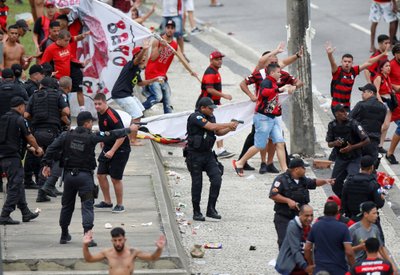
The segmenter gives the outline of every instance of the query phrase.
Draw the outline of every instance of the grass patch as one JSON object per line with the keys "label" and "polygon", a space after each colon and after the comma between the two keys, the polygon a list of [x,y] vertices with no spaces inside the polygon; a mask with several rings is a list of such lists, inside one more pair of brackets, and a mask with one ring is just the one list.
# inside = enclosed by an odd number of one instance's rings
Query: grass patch
{"label": "grass patch", "polygon": [[[7,20],[7,26],[9,26],[15,23],[15,16],[18,14],[29,12],[30,14],[31,10],[28,0],[23,0],[23,4],[22,5],[18,5],[14,3],[14,0],[10,0],[5,3],[9,6],[9,14]],[[25,48],[26,55],[30,56],[36,54],[36,49],[34,44],[32,40],[32,32],[27,32],[24,37],[20,38],[21,43]],[[28,26],[32,29],[33,29],[33,24],[32,24]]]}

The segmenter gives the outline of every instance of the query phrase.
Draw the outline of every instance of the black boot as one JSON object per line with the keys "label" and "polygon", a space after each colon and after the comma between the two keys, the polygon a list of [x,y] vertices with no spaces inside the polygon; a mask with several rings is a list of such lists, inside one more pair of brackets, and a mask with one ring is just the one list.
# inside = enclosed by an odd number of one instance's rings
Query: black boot
{"label": "black boot", "polygon": [[50,199],[43,190],[39,189],[38,191],[38,195],[36,201],[36,202],[40,203],[41,202],[49,202],[50,200]]}
{"label": "black boot", "polygon": [[205,221],[205,217],[203,215],[200,210],[200,207],[198,203],[194,203],[193,201],[192,205],[193,203],[193,220],[200,221]]}
{"label": "black boot", "polygon": [[22,216],[22,221],[25,222],[29,222],[29,221],[34,219],[38,217],[39,215],[39,213],[34,213],[29,210],[29,208],[25,208],[24,210],[21,210]]}
{"label": "black boot", "polygon": [[71,241],[72,238],[70,234],[69,233],[68,229],[62,229],[62,233],[61,235],[60,242],[58,243],[63,244],[65,244],[70,241]]}
{"label": "black boot", "polygon": [[221,215],[220,216],[215,208],[216,203],[216,199],[210,197],[208,203],[206,215],[208,217],[216,219],[220,219],[222,218]]}
{"label": "black boot", "polygon": [[10,214],[6,214],[2,213],[2,215],[0,217],[0,225],[15,225],[20,223],[21,222],[12,219],[9,215]]}

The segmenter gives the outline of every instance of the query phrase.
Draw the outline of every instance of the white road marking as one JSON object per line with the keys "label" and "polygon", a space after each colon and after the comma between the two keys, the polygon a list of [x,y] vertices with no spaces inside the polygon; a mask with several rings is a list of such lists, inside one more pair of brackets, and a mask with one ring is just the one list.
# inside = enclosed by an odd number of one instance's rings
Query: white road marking
{"label": "white road marking", "polygon": [[312,3],[310,3],[310,7],[314,9],[319,9],[319,6],[316,5]]}
{"label": "white road marking", "polygon": [[365,33],[366,34],[370,35],[370,30],[367,29],[355,23],[350,23],[349,25],[354,28],[360,31]]}

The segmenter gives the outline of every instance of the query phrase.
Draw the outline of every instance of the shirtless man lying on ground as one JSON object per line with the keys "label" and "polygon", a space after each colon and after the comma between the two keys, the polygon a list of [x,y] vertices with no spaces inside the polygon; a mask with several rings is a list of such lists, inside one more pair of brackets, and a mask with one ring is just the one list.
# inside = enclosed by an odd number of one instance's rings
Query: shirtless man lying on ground
{"label": "shirtless man lying on ground", "polygon": [[105,249],[98,254],[92,255],[89,250],[88,245],[92,239],[92,231],[88,231],[83,238],[83,251],[84,259],[88,262],[97,262],[106,259],[108,260],[109,268],[109,275],[129,275],[134,273],[134,264],[136,258],[147,261],[154,261],[159,259],[166,242],[164,234],[160,236],[156,243],[157,248],[155,252],[151,254],[125,246],[126,239],[124,229],[117,227],[111,230],[111,232],[113,247]]}

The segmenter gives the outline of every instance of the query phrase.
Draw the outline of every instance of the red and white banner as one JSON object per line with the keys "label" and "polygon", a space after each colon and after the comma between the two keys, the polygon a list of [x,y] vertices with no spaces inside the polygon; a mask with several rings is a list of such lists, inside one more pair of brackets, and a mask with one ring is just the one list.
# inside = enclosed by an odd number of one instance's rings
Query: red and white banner
{"label": "red and white banner", "polygon": [[[97,0],[66,0],[61,4],[66,5],[71,2],[73,4],[67,7],[72,8],[72,12],[76,13],[78,17],[83,24],[83,31],[89,31],[92,33],[84,40],[78,44],[78,60],[83,61],[89,59],[90,61],[83,71],[84,75],[83,89],[86,96],[93,97],[97,92],[101,92],[105,93],[107,98],[111,98],[111,91],[123,67],[132,57],[132,50],[137,44],[141,44],[142,40],[151,37],[152,33],[148,29],[132,20],[131,18],[119,10]],[[88,110],[94,110],[93,103],[89,100],[85,100],[85,104]],[[73,114],[80,111],[72,108]],[[74,100],[71,101],[72,105],[76,106]],[[78,2],[80,6],[74,6]],[[63,1],[59,0],[59,4]]]}

